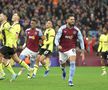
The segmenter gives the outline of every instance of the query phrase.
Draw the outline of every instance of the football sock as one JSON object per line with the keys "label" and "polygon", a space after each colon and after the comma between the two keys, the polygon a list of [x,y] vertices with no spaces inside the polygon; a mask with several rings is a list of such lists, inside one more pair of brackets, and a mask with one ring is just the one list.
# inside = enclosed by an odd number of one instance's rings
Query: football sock
{"label": "football sock", "polygon": [[9,62],[5,67],[7,68],[9,72],[13,74],[13,75],[16,74],[13,69],[11,65],[10,64]]}
{"label": "football sock", "polygon": [[106,71],[106,70],[105,66],[100,67],[102,68],[102,71]]}
{"label": "football sock", "polygon": [[70,63],[70,67],[69,76],[69,81],[72,81],[73,79],[73,78],[75,71],[75,61],[71,61]]}
{"label": "football sock", "polygon": [[65,67],[63,67],[60,65],[61,70],[64,72],[66,72],[66,71]]}
{"label": "football sock", "polygon": [[36,74],[38,70],[39,66],[38,65],[34,65],[34,74]]}
{"label": "football sock", "polygon": [[3,64],[1,62],[0,64],[0,72],[4,72],[3,68]]}
{"label": "football sock", "polygon": [[19,64],[28,70],[30,70],[30,68],[24,61],[20,61],[20,63]]}
{"label": "football sock", "polygon": [[46,64],[42,66],[47,70],[49,70],[49,66]]}

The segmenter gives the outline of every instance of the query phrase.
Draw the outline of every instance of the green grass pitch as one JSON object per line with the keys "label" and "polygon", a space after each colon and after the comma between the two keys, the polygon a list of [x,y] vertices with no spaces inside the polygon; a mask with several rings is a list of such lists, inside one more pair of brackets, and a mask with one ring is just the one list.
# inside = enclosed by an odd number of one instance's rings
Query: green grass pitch
{"label": "green grass pitch", "polygon": [[[69,67],[66,68],[67,73],[67,77],[66,80],[62,80],[61,75],[61,71],[59,67],[52,67],[50,68],[50,72],[48,76],[46,77],[42,76],[44,75],[44,68],[40,67],[38,72],[36,78],[32,79],[27,79],[27,72],[25,72],[20,76],[16,79],[16,81],[10,83],[9,80],[11,78],[11,74],[6,70],[5,69],[6,74],[6,78],[5,80],[1,80],[0,83],[0,90],[108,90],[108,75],[104,76],[101,76],[101,71],[100,67],[77,67],[76,72],[74,78],[74,85],[73,87],[69,87],[68,84],[68,77]],[[21,68],[16,68],[16,66],[14,69],[17,73],[20,69]]]}

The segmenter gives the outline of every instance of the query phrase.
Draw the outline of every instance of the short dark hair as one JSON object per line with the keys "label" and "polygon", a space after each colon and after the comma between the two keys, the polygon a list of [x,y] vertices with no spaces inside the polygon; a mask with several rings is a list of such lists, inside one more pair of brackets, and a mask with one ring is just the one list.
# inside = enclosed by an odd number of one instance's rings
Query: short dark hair
{"label": "short dark hair", "polygon": [[66,17],[66,19],[69,19],[71,17],[75,17],[74,14],[67,14]]}
{"label": "short dark hair", "polygon": [[37,19],[33,17],[31,20],[32,21],[36,22],[37,24],[38,20]]}

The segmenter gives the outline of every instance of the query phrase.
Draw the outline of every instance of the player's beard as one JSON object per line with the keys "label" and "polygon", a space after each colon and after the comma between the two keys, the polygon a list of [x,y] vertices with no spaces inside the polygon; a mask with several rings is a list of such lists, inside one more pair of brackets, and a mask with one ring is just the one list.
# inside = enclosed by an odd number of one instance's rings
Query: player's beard
{"label": "player's beard", "polygon": [[70,28],[74,26],[76,24],[74,23],[68,23],[68,24]]}

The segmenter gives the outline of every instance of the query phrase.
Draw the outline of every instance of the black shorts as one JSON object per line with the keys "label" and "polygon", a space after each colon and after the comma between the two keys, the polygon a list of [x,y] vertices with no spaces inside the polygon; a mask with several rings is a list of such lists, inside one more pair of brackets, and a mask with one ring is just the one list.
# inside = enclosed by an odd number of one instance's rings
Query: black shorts
{"label": "black shorts", "polygon": [[10,59],[12,55],[14,55],[16,53],[14,49],[7,46],[2,46],[4,47],[0,48],[0,53],[3,54],[5,59]]}
{"label": "black shorts", "polygon": [[39,51],[39,55],[50,56],[51,55],[51,51],[46,49],[41,48]]}
{"label": "black shorts", "polygon": [[108,59],[108,51],[104,52],[101,52],[102,57],[105,61],[106,60]]}

